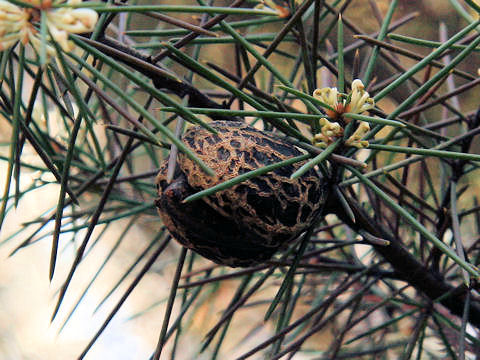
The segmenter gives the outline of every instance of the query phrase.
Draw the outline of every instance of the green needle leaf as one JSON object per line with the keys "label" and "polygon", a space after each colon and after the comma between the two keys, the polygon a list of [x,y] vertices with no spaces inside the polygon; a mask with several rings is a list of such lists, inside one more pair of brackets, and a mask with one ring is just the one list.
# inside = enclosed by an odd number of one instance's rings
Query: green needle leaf
{"label": "green needle leaf", "polygon": [[342,93],[344,92],[344,75],[345,77],[344,70],[344,59],[343,55],[344,49],[344,35],[342,17],[340,14],[338,18],[337,35],[337,46],[338,58],[337,62],[338,74],[338,78],[337,83],[338,91]]}
{"label": "green needle leaf", "polygon": [[[140,105],[130,97],[125,95],[123,91],[111,81],[89,64],[71,52],[69,55],[84,66],[102,80],[107,85],[121,97],[123,94],[123,99],[139,112],[161,132],[184,153],[195,162],[209,175],[213,176],[214,172],[200,159],[179,139],[175,135],[172,131],[162,124]],[[110,65],[123,73],[129,77],[134,81],[140,83],[142,87],[147,88],[152,94],[156,94],[166,103],[175,107],[183,115],[189,119],[196,118],[194,114],[190,112],[184,107],[174,102],[165,95],[153,87],[133,76],[130,71],[124,68],[111,59],[104,56],[94,48],[81,42],[80,40],[75,39],[75,41],[105,60]],[[161,144],[155,136],[153,137],[157,143]],[[146,135],[152,136],[151,132]]]}
{"label": "green needle leaf", "polygon": [[426,156],[430,156],[444,158],[450,158],[459,160],[474,161],[480,161],[480,155],[476,154],[465,153],[449,151],[442,150],[428,149],[424,149],[418,148],[389,145],[373,144],[372,143],[367,147],[374,150],[388,151],[397,153],[416,154]]}
{"label": "green needle leaf", "polygon": [[463,29],[451,38],[436,50],[432,52],[423,59],[400,76],[397,79],[374,96],[375,103],[384,97],[389,94],[397,87],[401,85],[406,80],[429,64],[433,60],[435,59],[446,50],[448,49],[455,43],[461,39],[468,33],[476,28],[480,24],[480,20],[478,20]]}
{"label": "green needle leaf", "polygon": [[[279,88],[287,92],[297,96],[302,99],[305,100],[310,101],[319,105],[322,107],[332,111],[336,111],[331,106],[325,103],[310,95],[304,93],[294,88],[285,86],[283,85],[278,85],[278,89]],[[319,111],[315,109],[317,113],[321,113]]]}
{"label": "green needle leaf", "polygon": [[225,14],[234,15],[251,15],[274,16],[278,16],[277,11],[248,8],[242,8],[220,7],[210,6],[206,7],[200,6],[174,5],[133,5],[117,6],[105,5],[101,3],[88,2],[77,4],[56,4],[52,6],[55,7],[84,8],[90,8],[100,13],[115,13],[130,12],[134,13],[151,12],[168,12],[191,13]]}
{"label": "green needle leaf", "polygon": [[[388,11],[383,21],[377,40],[383,40],[385,37],[387,32],[394,12],[397,6],[398,0],[393,0],[390,4]],[[367,88],[368,84],[369,85],[373,71],[375,67],[378,56],[380,49],[377,45],[373,49],[373,50],[366,68],[364,77],[363,78],[363,82]],[[375,98],[376,103],[377,102],[378,98]]]}
{"label": "green needle leaf", "polygon": [[323,161],[337,148],[340,143],[342,139],[337,139],[337,140],[328,146],[324,151],[298,169],[295,173],[291,175],[291,179],[293,179],[297,178],[301,176],[310,169],[316,165],[317,165]]}
{"label": "green needle leaf", "polygon": [[403,207],[399,205],[378,187],[370,180],[363,175],[357,170],[351,166],[345,165],[355,176],[357,176],[362,183],[370,188],[388,204],[391,209],[403,217],[407,222],[427,239],[431,242],[446,255],[452,259],[456,263],[474,277],[478,278],[480,275],[476,269],[470,264],[463,260],[449,247],[436,237],[433,233],[429,231],[408,212]]}
{"label": "green needle leaf", "polygon": [[345,113],[342,115],[346,118],[350,118],[367,122],[375,124],[385,125],[403,128],[408,127],[408,124],[403,123],[399,121],[381,118],[364,115],[357,114],[353,113]]}

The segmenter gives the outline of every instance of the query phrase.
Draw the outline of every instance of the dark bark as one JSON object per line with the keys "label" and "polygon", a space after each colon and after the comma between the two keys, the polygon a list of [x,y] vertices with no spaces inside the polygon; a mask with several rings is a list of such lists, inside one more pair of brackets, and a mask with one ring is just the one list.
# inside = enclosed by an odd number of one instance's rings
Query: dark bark
{"label": "dark bark", "polygon": [[[392,267],[403,278],[418,291],[426,296],[432,301],[441,298],[440,303],[448,309],[452,314],[461,317],[464,311],[465,299],[468,290],[464,285],[456,288],[447,283],[443,276],[434,269],[427,267],[416,259],[403,245],[401,241],[392,235],[383,224],[368,215],[366,211],[353,199],[349,198],[348,202],[354,213],[356,221],[354,225],[337,205],[332,205],[331,209],[347,224],[355,230],[363,230],[377,237],[390,241],[390,245],[384,246],[372,244],[375,249]],[[85,39],[86,42],[108,55],[147,76],[158,89],[165,89],[180,97],[189,96],[188,106],[208,108],[225,108],[220,104],[215,102],[191,84],[185,81],[179,81],[168,75],[165,70],[158,66],[152,58],[110,38],[103,37],[96,41]],[[480,329],[480,305],[477,299],[472,299],[469,312],[470,316],[469,322]],[[212,119],[240,120],[236,117],[212,116]],[[338,204],[337,200],[332,201]]]}
{"label": "dark bark", "polygon": [[[442,297],[440,303],[448,309],[453,314],[460,317],[463,315],[466,295],[469,290],[464,284],[456,288],[447,283],[441,274],[419,262],[403,245],[401,240],[396,238],[386,229],[384,225],[370,217],[357,201],[348,197],[348,202],[355,216],[355,224],[350,220],[339,207],[333,204],[334,213],[340,217],[346,224],[356,231],[363,230],[375,236],[389,241],[390,245],[386,246],[371,244],[375,249],[392,267],[399,274],[411,285],[421,293],[425,295],[432,301]],[[470,315],[469,322],[477,327],[480,327],[480,304],[477,299],[471,299],[470,308]],[[332,199],[332,202],[339,203]]]}

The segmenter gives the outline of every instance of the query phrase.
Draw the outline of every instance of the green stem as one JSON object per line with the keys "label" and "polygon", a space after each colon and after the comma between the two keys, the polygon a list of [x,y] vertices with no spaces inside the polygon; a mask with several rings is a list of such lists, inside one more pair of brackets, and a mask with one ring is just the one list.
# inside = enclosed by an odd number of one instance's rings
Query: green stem
{"label": "green stem", "polygon": [[302,155],[287,159],[274,164],[272,164],[247,172],[232,179],[216,185],[212,187],[196,193],[187,197],[182,201],[185,203],[189,202],[194,201],[217,192],[231,187],[239,183],[274,170],[281,167],[286,166],[305,160],[310,157],[310,153]]}

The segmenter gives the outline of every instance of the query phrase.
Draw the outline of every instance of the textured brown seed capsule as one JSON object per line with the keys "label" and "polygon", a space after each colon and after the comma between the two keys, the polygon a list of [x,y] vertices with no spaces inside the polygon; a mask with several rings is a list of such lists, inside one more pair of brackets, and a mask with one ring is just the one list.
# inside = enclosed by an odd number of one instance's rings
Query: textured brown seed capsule
{"label": "textured brown seed capsule", "polygon": [[169,184],[166,180],[167,164],[163,164],[156,180],[159,196],[155,202],[164,223],[174,238],[182,244],[216,263],[232,266],[249,266],[267,260],[281,247],[297,237],[310,226],[318,214],[327,196],[326,186],[315,171],[311,170],[297,179],[291,181],[290,177],[304,162],[286,166],[196,201],[182,203],[183,199],[192,194],[228,180],[246,172],[302,154],[295,146],[266,132],[259,131],[241,122],[223,121],[215,121],[209,124],[217,130],[218,134],[214,134],[200,127],[192,127],[183,136],[184,143],[217,174],[213,177],[205,174],[198,165],[183,154],[179,154],[176,178]]}

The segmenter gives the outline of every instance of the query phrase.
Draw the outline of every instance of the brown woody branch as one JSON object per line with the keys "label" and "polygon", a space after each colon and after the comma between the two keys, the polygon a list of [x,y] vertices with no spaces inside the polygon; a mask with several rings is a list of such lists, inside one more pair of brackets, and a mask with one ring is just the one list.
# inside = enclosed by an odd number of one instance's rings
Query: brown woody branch
{"label": "brown woody branch", "polygon": [[[342,216],[342,210],[338,211],[340,217],[355,230],[363,230],[377,237],[390,241],[390,245],[386,246],[373,245],[376,251],[386,259],[397,273],[410,284],[432,301],[441,298],[440,303],[446,307],[451,313],[461,317],[464,311],[466,295],[469,290],[464,286],[454,287],[447,283],[441,274],[419,262],[402,244],[402,243],[379,222],[370,217],[357,201],[349,198],[348,202],[355,215],[356,223],[352,224],[347,216]],[[151,79],[155,87],[168,90],[180,97],[188,96],[188,102],[189,106],[208,108],[223,108],[223,106],[215,102],[191,84],[187,82],[176,79],[155,63],[153,59],[125,45],[107,37],[103,37],[96,41],[85,39],[83,40],[108,55],[136,70]],[[480,305],[477,299],[472,299],[470,303],[470,323],[480,328]],[[227,117],[221,116],[222,120]]]}

